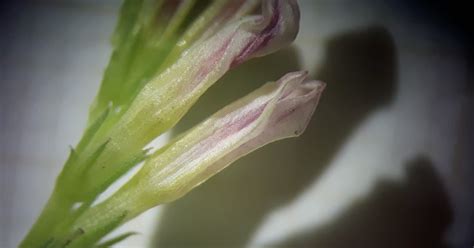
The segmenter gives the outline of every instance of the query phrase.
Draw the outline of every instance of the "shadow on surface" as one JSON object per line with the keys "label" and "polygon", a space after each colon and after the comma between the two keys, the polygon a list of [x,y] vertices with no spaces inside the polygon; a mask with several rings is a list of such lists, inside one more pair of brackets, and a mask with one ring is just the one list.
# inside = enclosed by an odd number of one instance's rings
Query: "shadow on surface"
{"label": "shadow on surface", "polygon": [[[313,77],[327,82],[328,86],[312,121],[304,134],[299,138],[271,144],[241,159],[225,170],[181,199],[169,205],[163,210],[153,247],[242,247],[247,243],[266,214],[275,207],[289,202],[309,184],[315,180],[328,165],[352,132],[371,112],[389,103],[394,95],[397,71],[396,49],[392,37],[386,29],[381,27],[372,27],[335,36],[327,42],[325,62]],[[229,102],[254,89],[257,85],[243,84],[249,82],[261,83],[279,78],[285,73],[299,68],[294,50],[285,50],[275,54],[248,62],[227,76],[207,93],[190,112],[178,127],[178,131],[185,130],[223,106],[223,102]]]}
{"label": "shadow on surface", "polygon": [[408,163],[406,178],[403,182],[382,181],[375,185],[373,190],[367,197],[353,204],[348,210],[327,225],[320,226],[315,230],[298,235],[281,243],[271,245],[271,247],[331,247],[335,248],[356,247],[372,248],[387,247],[410,247],[417,248],[428,247],[433,248],[448,247],[443,242],[443,235],[452,219],[452,212],[449,202],[448,196],[443,187],[441,180],[434,170],[431,161],[424,157],[418,157]]}

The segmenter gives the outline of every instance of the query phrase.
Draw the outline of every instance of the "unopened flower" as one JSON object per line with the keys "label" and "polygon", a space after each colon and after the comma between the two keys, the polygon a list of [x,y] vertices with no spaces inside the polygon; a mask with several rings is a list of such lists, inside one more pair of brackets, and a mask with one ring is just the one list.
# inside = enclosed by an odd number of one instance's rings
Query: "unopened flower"
{"label": "unopened flower", "polygon": [[[302,72],[289,73],[276,82],[270,82],[243,98],[220,110],[205,121],[177,137],[151,155],[145,148],[148,143],[175,125],[206,90],[222,77],[226,72],[251,58],[267,55],[291,43],[297,35],[300,15],[296,0],[225,0],[205,1],[191,0],[183,1],[161,0],[125,0],[113,38],[113,53],[104,75],[100,90],[90,109],[88,125],[78,145],[71,150],[71,154],[57,180],[55,189],[45,209],[21,245],[23,247],[107,247],[131,235],[127,233],[97,246],[98,241],[115,228],[146,210],[159,204],[177,199],[208,179],[242,156],[268,143],[281,139],[300,135],[306,127],[317,105],[325,84],[317,81],[305,81],[308,73]],[[99,195],[120,177],[140,162],[144,162],[143,167],[122,187],[110,197],[101,203],[94,205]],[[260,14],[255,14],[260,3]]]}
{"label": "unopened flower", "polygon": [[[299,12],[296,1],[280,0],[264,0],[262,4],[262,15],[254,15],[240,16],[253,6],[255,1],[229,1],[221,7],[225,8],[227,19],[218,15],[214,17],[223,22],[222,26],[210,34],[203,31],[203,36],[209,36],[197,41],[182,53],[170,67],[165,69],[146,82],[130,104],[111,108],[121,108],[117,111],[112,110],[108,112],[108,116],[84,153],[93,155],[99,149],[103,148],[95,166],[91,166],[85,173],[88,187],[94,192],[108,185],[104,178],[108,180],[107,175],[119,175],[128,169],[132,163],[142,158],[143,154],[141,150],[152,140],[175,125],[207,89],[211,86],[231,68],[253,57],[266,55],[288,45],[296,36],[298,30]],[[97,101],[102,101],[99,94]],[[133,158],[128,154],[136,154]],[[226,21],[229,17],[233,21]]]}
{"label": "unopened flower", "polygon": [[318,81],[304,81],[306,77],[306,72],[294,72],[286,75],[276,82],[270,82],[243,98],[227,106],[153,154],[147,159],[139,172],[113,196],[99,205],[84,217],[89,221],[79,224],[84,228],[96,226],[96,222],[120,222],[125,221],[156,205],[174,200],[180,197],[211,177],[237,159],[266,144],[281,139],[300,135],[306,127],[317,105],[325,84]]}

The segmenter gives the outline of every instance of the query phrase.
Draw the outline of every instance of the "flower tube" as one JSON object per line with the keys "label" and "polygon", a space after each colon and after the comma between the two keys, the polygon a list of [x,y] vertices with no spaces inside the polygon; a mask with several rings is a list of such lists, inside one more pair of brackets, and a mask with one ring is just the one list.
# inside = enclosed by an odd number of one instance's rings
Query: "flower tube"
{"label": "flower tube", "polygon": [[137,174],[111,197],[84,214],[76,227],[94,234],[95,229],[87,230],[93,227],[97,227],[99,223],[114,223],[118,225],[154,206],[177,199],[208,179],[239,158],[268,143],[285,138],[299,136],[305,129],[318,103],[320,97],[325,87],[324,83],[317,81],[304,82],[307,72],[294,72],[286,75],[276,82],[270,82],[243,98],[222,109],[200,124],[178,137],[168,145],[160,149],[151,155]]}
{"label": "flower tube", "polygon": [[[324,83],[315,81],[303,82],[307,73],[297,72],[288,74],[276,82],[269,83],[254,92],[221,110],[199,125],[171,141],[168,145],[151,154],[145,149],[148,143],[175,125],[206,90],[219,80],[227,71],[252,58],[266,55],[286,46],[294,40],[298,31],[299,11],[296,0],[124,0],[116,30],[112,39],[113,52],[98,93],[90,109],[87,127],[78,145],[71,149],[70,155],[57,179],[53,192],[40,216],[22,242],[19,247],[96,247],[98,241],[113,229],[152,207],[179,198],[242,156],[268,143],[281,139],[300,135],[307,125],[324,88]],[[143,161],[143,167],[118,191],[101,203],[97,204],[97,197],[128,171]],[[99,245],[107,247],[131,235],[127,233]],[[255,14],[259,3],[263,4],[259,14]]]}
{"label": "flower tube", "polygon": [[208,39],[198,42],[185,51],[175,63],[158,75],[144,86],[126,111],[110,128],[106,121],[104,127],[100,129],[92,140],[92,144],[85,153],[92,154],[107,143],[94,165],[89,168],[85,175],[90,192],[105,188],[104,177],[120,174],[129,167],[129,160],[135,160],[123,154],[140,154],[143,147],[155,138],[176,124],[206,90],[211,86],[231,68],[253,57],[263,56],[289,44],[296,36],[298,30],[299,12],[296,1],[279,0],[264,0],[262,4],[262,15],[247,16],[229,23]]}

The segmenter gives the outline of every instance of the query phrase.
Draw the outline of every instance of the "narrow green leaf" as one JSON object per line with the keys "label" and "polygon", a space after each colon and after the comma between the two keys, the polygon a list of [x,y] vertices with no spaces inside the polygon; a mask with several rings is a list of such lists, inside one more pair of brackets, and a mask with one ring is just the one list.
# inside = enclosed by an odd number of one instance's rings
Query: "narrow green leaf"
{"label": "narrow green leaf", "polygon": [[101,127],[102,125],[109,115],[110,111],[110,107],[107,107],[102,113],[102,114],[98,116],[95,120],[86,130],[83,136],[83,137],[79,143],[76,148],[76,153],[81,153],[94,137],[95,135]]}
{"label": "narrow green leaf", "polygon": [[45,242],[41,245],[38,247],[43,248],[51,248],[54,244],[55,239],[52,237],[50,238]]}
{"label": "narrow green leaf", "polygon": [[110,139],[109,139],[106,141],[101,145],[85,160],[84,164],[82,164],[80,169],[81,169],[83,176],[88,170],[88,169],[92,167],[100,156],[104,151],[110,141]]}
{"label": "narrow green leaf", "polygon": [[58,176],[56,184],[64,184],[64,182],[67,182],[67,178],[71,169],[76,161],[77,161],[77,153],[72,146],[71,148],[70,146],[70,153],[63,168],[61,172]]}
{"label": "narrow green leaf", "polygon": [[79,237],[68,244],[67,248],[77,248],[92,247],[96,243],[106,234],[120,225],[122,221],[126,218],[128,212],[124,211],[124,212],[114,218],[110,220],[106,223],[101,223],[102,225],[96,227],[92,230],[87,230],[80,227],[78,229],[82,229],[84,233]]}
{"label": "narrow green leaf", "polygon": [[60,247],[63,248],[68,247],[71,243],[72,242],[81,236],[84,235],[84,230],[80,228],[78,228],[71,234],[68,237],[63,243]]}
{"label": "narrow green leaf", "polygon": [[94,173],[96,178],[100,178],[100,180],[96,182],[91,183],[88,185],[93,185],[89,191],[87,191],[87,195],[96,197],[97,196],[104,191],[113,183],[119,178],[125,174],[131,169],[138,164],[146,159],[148,150],[143,150],[138,153],[132,156],[128,159],[118,164],[114,165],[114,167],[112,171],[107,170],[103,173]]}
{"label": "narrow green leaf", "polygon": [[122,234],[118,236],[108,240],[94,247],[95,248],[108,248],[115,244],[120,242],[131,236],[138,234],[137,232],[129,232]]}
{"label": "narrow green leaf", "polygon": [[119,15],[119,19],[114,33],[112,37],[112,44],[116,47],[121,46],[127,39],[131,34],[136,24],[136,20],[140,19],[140,12],[141,12],[144,0],[125,0],[122,5]]}

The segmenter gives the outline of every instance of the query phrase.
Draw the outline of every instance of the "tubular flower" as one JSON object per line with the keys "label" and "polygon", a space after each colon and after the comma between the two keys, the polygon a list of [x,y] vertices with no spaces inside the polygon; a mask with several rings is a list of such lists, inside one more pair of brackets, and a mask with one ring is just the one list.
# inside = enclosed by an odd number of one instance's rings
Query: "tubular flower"
{"label": "tubular flower", "polygon": [[[88,186],[90,192],[96,192],[109,184],[103,178],[108,179],[107,175],[117,175],[129,169],[130,165],[129,161],[134,161],[142,155],[141,150],[152,140],[176,124],[204,92],[220,78],[231,68],[253,57],[265,55],[289,44],[296,36],[298,29],[299,12],[295,1],[282,0],[263,1],[261,15],[245,16],[225,24],[220,30],[202,41],[198,41],[181,54],[172,65],[147,82],[135,97],[129,106],[122,106],[126,110],[121,114],[121,106],[118,111],[108,111],[109,115],[95,135],[85,153],[93,154],[102,149],[95,166],[91,166],[85,174]],[[239,9],[249,9],[253,2],[237,1],[240,5],[236,7],[224,6],[232,10],[228,15],[235,17],[240,15]],[[130,158],[130,154],[139,154]],[[230,1],[227,5],[236,3]],[[94,175],[105,175],[98,177]]]}
{"label": "tubular flower", "polygon": [[271,142],[285,138],[299,136],[305,129],[317,105],[325,84],[317,81],[309,81],[305,82],[306,72],[294,72],[286,75],[276,82],[270,82],[243,98],[227,106],[150,156],[141,169],[134,177],[109,199],[84,214],[84,223],[80,218],[77,228],[87,229],[95,226],[99,223],[106,223],[123,222],[156,205],[174,200],[180,197],[208,179],[237,159],[262,146]]}
{"label": "tubular flower", "polygon": [[[214,0],[204,1],[190,0],[184,1],[162,0],[124,0],[115,32],[112,38],[113,51],[98,93],[90,109],[87,127],[78,145],[72,149],[70,155],[57,179],[54,191],[42,213],[20,246],[25,247],[108,247],[132,234],[127,233],[101,244],[96,244],[107,234],[120,225],[150,208],[179,198],[223,169],[235,160],[268,143],[281,139],[300,135],[306,127],[317,105],[325,84],[317,81],[305,81],[307,72],[290,72],[278,81],[268,83],[246,96],[219,111],[200,124],[170,141],[167,145],[150,154],[145,148],[151,141],[174,126],[203,94],[229,70],[254,57],[264,56],[290,44],[298,34],[300,14],[296,0]],[[111,184],[141,162],[144,166],[115,193],[101,203],[95,204],[99,195],[109,188]]]}

